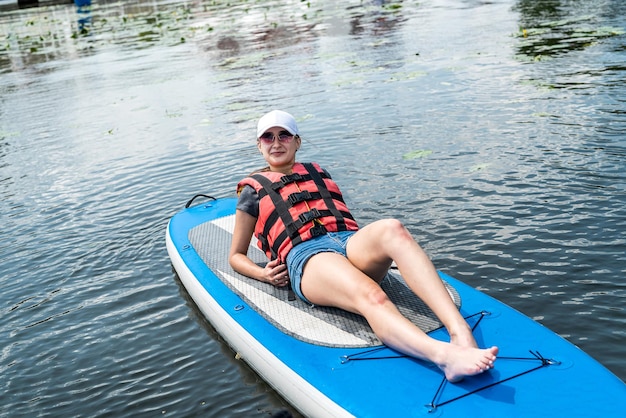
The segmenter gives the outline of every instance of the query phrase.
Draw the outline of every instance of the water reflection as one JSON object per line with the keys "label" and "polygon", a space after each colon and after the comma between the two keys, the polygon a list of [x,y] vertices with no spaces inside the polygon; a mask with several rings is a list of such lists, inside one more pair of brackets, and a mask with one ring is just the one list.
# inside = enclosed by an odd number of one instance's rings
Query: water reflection
{"label": "water reflection", "polygon": [[274,50],[311,41],[321,33],[334,31],[348,22],[348,34],[356,36],[367,35],[381,37],[394,30],[406,19],[398,3],[376,0],[355,5],[330,5],[318,6],[309,2],[291,1],[292,15],[284,15],[279,7],[272,5],[251,8],[248,1],[231,2],[226,6],[217,2],[172,3],[152,0],[123,3],[92,2],[88,0],[76,0],[76,6],[69,5],[38,9],[32,15],[13,14],[2,22],[0,36],[0,71],[15,71],[58,58],[73,58],[92,54],[113,44],[124,45],[134,49],[156,44],[175,45],[192,40],[207,50],[217,50],[223,60],[222,64],[230,68],[236,64],[233,59],[260,50]]}
{"label": "water reflection", "polygon": [[389,32],[398,29],[398,25],[407,20],[406,17],[400,12],[401,4],[383,0],[373,0],[369,3],[373,6],[383,6],[381,7],[373,7],[365,8],[361,5],[347,6],[346,10],[350,12],[350,35],[365,35],[382,36]]}
{"label": "water reflection", "polygon": [[[278,48],[307,41],[319,31],[327,31],[330,35],[348,22],[347,32],[353,36],[366,35],[377,37],[397,29],[407,18],[401,13],[402,4],[375,0],[364,4],[346,6],[344,10],[335,15],[327,9],[319,10],[309,3],[299,2],[294,3],[298,12],[286,17],[276,13],[276,7],[250,8],[247,2],[234,2],[225,10],[224,6],[213,3],[186,3],[174,5],[157,1],[143,1],[111,5],[105,2],[91,5],[91,0],[76,0],[76,7],[69,5],[50,8],[28,15],[14,14],[2,26],[0,37],[0,71],[15,70],[59,57],[81,55],[112,42],[140,48],[146,44],[163,43],[172,45],[193,39],[209,48],[217,48],[226,60],[255,48]],[[598,15],[612,15],[626,12],[623,2],[601,2],[590,0],[579,2],[575,10],[560,0],[518,0],[514,8],[520,15],[517,55],[520,60],[544,60],[558,55],[592,46],[602,39],[624,34],[624,28],[598,24]],[[224,11],[230,16],[230,20],[223,20]],[[72,29],[71,34],[66,30],[69,22]],[[213,42],[212,46],[207,44],[206,40]],[[249,41],[249,47],[241,46]]]}
{"label": "water reflection", "polygon": [[598,24],[598,16],[607,13],[620,12],[612,9],[621,7],[615,4],[621,2],[601,2],[594,0],[590,0],[578,2],[575,8],[571,7],[562,0],[547,0],[543,1],[527,0],[518,0],[515,10],[520,13],[520,29],[517,35],[519,40],[517,57],[521,60],[535,61],[548,59],[555,56],[573,51],[584,49],[595,44],[602,39],[622,35],[626,32],[623,28],[616,26],[602,26]]}
{"label": "water reflection", "polygon": [[76,6],[76,10],[78,17],[77,23],[78,25],[78,33],[82,35],[88,34],[91,27],[92,19],[91,9],[92,5],[92,0],[74,0]]}
{"label": "water reflection", "polygon": [[186,36],[193,36],[193,31],[189,29],[190,8],[185,4],[172,5],[153,0],[124,3],[97,2],[91,5],[89,0],[76,0],[76,5],[71,4],[34,8],[30,14],[8,12],[3,18],[0,27],[0,72],[17,71],[45,62],[57,59],[72,59],[93,54],[96,50],[106,48],[112,44],[126,45],[140,49],[148,44],[163,43],[174,45],[185,41]]}

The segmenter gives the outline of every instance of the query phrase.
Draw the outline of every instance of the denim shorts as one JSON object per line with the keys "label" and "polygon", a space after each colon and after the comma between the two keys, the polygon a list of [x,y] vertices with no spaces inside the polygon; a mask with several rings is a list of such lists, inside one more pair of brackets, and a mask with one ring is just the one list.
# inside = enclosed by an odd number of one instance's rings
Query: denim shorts
{"label": "denim shorts", "polygon": [[346,247],[348,241],[356,231],[343,231],[341,232],[329,232],[324,235],[316,237],[299,244],[290,250],[286,259],[286,263],[293,291],[304,301],[312,305],[314,305],[306,299],[301,290],[301,281],[304,268],[309,259],[314,255],[325,252],[330,252],[340,254],[346,257]]}

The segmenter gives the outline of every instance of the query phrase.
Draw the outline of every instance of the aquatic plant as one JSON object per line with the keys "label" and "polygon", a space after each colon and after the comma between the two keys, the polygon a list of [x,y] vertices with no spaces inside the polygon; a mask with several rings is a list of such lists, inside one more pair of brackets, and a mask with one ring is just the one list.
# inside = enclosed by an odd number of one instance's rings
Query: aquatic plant
{"label": "aquatic plant", "polygon": [[520,39],[517,48],[516,58],[522,61],[541,61],[576,50],[580,50],[596,44],[600,39],[622,35],[625,33],[623,29],[614,27],[592,27],[593,16],[582,16],[569,19],[552,20],[544,22],[538,22],[530,26],[520,26],[519,30],[514,36]]}
{"label": "aquatic plant", "polygon": [[432,154],[434,152],[431,150],[414,150],[403,155],[403,159],[408,160],[416,159],[420,158],[424,158]]}

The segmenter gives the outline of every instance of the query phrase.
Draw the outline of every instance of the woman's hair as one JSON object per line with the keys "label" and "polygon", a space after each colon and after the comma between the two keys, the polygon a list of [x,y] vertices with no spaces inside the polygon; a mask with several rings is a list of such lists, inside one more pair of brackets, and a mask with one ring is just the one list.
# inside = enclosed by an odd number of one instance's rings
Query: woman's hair
{"label": "woman's hair", "polygon": [[262,172],[265,172],[270,171],[270,167],[268,166],[265,167],[260,169],[258,169],[250,173],[248,176]]}

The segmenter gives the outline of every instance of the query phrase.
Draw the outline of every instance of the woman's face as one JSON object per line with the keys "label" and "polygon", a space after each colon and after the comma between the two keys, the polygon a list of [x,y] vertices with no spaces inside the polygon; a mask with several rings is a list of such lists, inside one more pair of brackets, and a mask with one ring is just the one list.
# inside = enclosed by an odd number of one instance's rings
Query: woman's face
{"label": "woman's face", "polygon": [[257,145],[267,163],[268,163],[272,171],[277,171],[289,173],[295,161],[295,155],[300,146],[301,141],[299,137],[292,135],[282,127],[273,127],[266,130],[264,134],[259,137]]}

